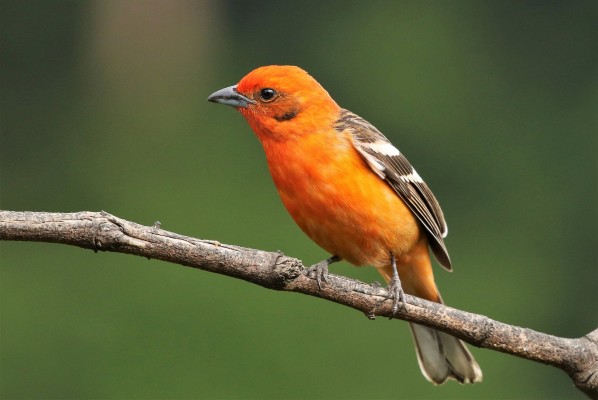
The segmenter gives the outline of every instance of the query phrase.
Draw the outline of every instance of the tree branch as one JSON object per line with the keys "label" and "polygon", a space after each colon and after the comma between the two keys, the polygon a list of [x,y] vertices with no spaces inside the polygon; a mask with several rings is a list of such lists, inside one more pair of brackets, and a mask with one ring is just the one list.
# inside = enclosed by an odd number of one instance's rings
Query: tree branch
{"label": "tree branch", "polygon": [[[188,237],[160,229],[159,225],[148,227],[124,220],[104,212],[57,213],[0,211],[0,240],[36,241],[67,244],[98,251],[119,252],[157,259],[234,277],[274,290],[298,292],[332,301],[359,310],[372,319],[378,316],[391,317],[392,302],[385,289],[340,276],[330,274],[327,283],[320,290],[315,280],[307,276],[301,261],[282,254],[222,244],[217,242]],[[563,370],[572,378],[576,386],[591,398],[598,399],[598,329],[582,337],[574,339],[562,338],[499,322],[484,316],[466,312],[411,296],[405,295],[405,307],[400,307],[394,318],[430,326],[449,333],[475,346],[494,350],[554,366]]]}

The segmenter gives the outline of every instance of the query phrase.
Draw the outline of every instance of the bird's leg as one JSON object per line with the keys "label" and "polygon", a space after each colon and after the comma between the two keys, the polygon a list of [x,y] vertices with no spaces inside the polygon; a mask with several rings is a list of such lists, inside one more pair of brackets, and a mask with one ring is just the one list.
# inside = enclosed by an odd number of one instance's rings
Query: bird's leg
{"label": "bird's leg", "polygon": [[399,307],[399,303],[404,303],[404,292],[402,288],[400,279],[398,273],[395,256],[391,253],[391,262],[393,273],[393,275],[388,287],[389,297],[393,299],[392,315],[395,315]]}
{"label": "bird's leg", "polygon": [[312,273],[315,273],[315,277],[320,291],[322,287],[322,281],[327,283],[327,279],[328,269],[329,265],[342,259],[338,256],[334,255],[327,259],[313,265],[308,268],[306,274],[309,277],[311,277]]}

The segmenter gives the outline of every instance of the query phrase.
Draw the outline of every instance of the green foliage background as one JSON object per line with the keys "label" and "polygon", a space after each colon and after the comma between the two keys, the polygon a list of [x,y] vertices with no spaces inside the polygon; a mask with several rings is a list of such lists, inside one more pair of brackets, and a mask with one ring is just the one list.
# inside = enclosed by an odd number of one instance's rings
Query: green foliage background
{"label": "green foliage background", "polygon": [[[282,207],[269,176],[261,149],[242,117],[230,109],[204,101],[214,90],[236,83],[245,73],[262,64],[293,64],[303,66],[325,86],[340,105],[375,123],[410,159],[439,197],[451,228],[448,243],[456,270],[452,275],[437,269],[438,283],[449,305],[560,336],[577,337],[597,327],[598,167],[597,3],[593,1],[257,1],[3,1],[0,6],[1,120],[1,209],[67,212],[98,209],[148,225],[159,219],[163,228],[183,234],[268,250],[281,250],[310,264],[327,255],[302,234]],[[406,323],[381,319],[372,322],[352,310],[304,296],[273,292],[239,281],[162,262],[50,244],[0,242],[0,398],[82,398],[427,399],[513,399],[584,398],[561,371],[494,352],[472,349],[486,374],[483,385],[433,387],[420,376]],[[374,270],[340,265],[332,270],[370,282],[379,279]]]}

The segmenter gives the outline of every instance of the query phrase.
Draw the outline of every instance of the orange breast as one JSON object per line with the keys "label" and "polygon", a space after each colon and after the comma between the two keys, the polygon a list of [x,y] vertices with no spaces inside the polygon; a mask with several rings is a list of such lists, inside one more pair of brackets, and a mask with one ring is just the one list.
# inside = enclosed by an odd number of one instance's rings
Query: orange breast
{"label": "orange breast", "polygon": [[369,265],[380,267],[388,265],[390,252],[399,257],[411,250],[419,239],[419,227],[416,219],[396,193],[378,176],[373,172],[353,147],[349,138],[340,136],[337,132],[305,135],[295,140],[281,142],[262,140],[273,179],[285,206],[295,221],[308,236],[329,253],[337,255],[355,265]]}

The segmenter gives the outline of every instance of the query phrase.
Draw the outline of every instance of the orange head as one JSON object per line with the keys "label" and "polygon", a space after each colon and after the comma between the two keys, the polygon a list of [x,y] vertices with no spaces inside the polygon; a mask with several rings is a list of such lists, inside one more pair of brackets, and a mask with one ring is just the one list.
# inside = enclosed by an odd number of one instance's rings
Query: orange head
{"label": "orange head", "polygon": [[338,115],[340,108],[321,85],[305,71],[295,66],[279,66],[273,65],[258,68],[249,73],[236,85],[219,90],[208,97],[209,101],[232,106],[243,114],[260,140],[286,140],[299,137],[306,134],[315,132],[323,127],[329,127]]}

